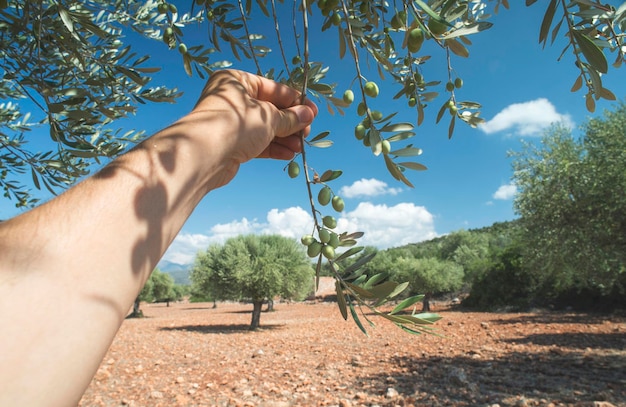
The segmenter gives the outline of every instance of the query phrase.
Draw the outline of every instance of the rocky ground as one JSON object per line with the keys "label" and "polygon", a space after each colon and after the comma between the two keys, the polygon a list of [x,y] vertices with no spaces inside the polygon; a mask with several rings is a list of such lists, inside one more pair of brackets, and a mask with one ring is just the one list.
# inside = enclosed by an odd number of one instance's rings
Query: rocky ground
{"label": "rocky ground", "polygon": [[476,406],[626,406],[626,317],[550,312],[520,313],[473,313],[438,307],[443,319],[436,324],[440,336],[408,334],[384,320],[376,320],[377,326],[369,330],[369,336],[364,336],[352,321],[343,321],[334,302],[277,304],[275,312],[262,313],[260,331],[249,332],[251,305],[220,303],[215,310],[211,304],[143,304],[146,318],[126,320],[80,404],[84,406]]}

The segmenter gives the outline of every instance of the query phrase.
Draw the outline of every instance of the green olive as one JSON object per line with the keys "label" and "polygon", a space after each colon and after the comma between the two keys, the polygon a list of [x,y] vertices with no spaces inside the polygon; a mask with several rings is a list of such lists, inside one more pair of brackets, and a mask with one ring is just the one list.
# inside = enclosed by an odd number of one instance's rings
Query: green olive
{"label": "green olive", "polygon": [[165,14],[168,12],[169,8],[167,3],[159,3],[157,9],[160,14]]}
{"label": "green olive", "polygon": [[322,218],[323,225],[327,227],[328,228],[333,229],[337,226],[337,222],[335,218],[333,216],[327,215]]}
{"label": "green olive", "polygon": [[333,232],[331,232],[331,236],[329,242],[327,243],[335,249],[339,246],[339,238],[337,234]]}
{"label": "green olive", "polygon": [[360,116],[362,116],[366,114],[367,110],[367,108],[363,102],[361,102],[357,107],[357,114]]}
{"label": "green olive", "polygon": [[448,26],[444,23],[432,18],[430,18],[428,22],[428,28],[431,32],[431,33],[436,35],[440,35],[446,32]]}
{"label": "green olive", "polygon": [[457,77],[454,82],[454,86],[458,89],[462,87],[463,85],[463,80],[461,78]]}
{"label": "green olive", "polygon": [[375,82],[369,81],[371,82],[367,82],[364,86],[364,91],[367,96],[373,97],[373,98],[378,96],[379,92],[379,90],[378,86]]}
{"label": "green olive", "polygon": [[290,177],[291,178],[295,178],[299,175],[300,171],[300,167],[298,163],[294,161],[291,161],[288,166],[288,174]]}
{"label": "green olive", "polygon": [[321,242],[325,244],[329,242],[330,240],[330,231],[327,229],[322,228],[322,229],[319,230],[319,238]]}
{"label": "green olive", "polygon": [[330,260],[334,259],[335,255],[335,251],[333,247],[330,245],[324,245],[321,250],[323,255],[325,257]]}
{"label": "green olive", "polygon": [[325,186],[319,191],[318,196],[318,201],[321,205],[325,206],[326,205],[330,202],[331,198],[331,189],[327,186]]}
{"label": "green olive", "polygon": [[178,45],[178,51],[182,54],[186,54],[188,50],[186,44],[182,43]]}
{"label": "green olive", "polygon": [[364,137],[366,133],[366,127],[362,124],[358,124],[355,128],[355,136],[357,140],[362,140]]}
{"label": "green olive", "polygon": [[178,11],[176,6],[173,4],[169,4],[168,7],[170,12],[174,14]]}
{"label": "green olive", "polygon": [[454,90],[455,86],[453,82],[449,81],[446,84],[445,89],[446,87],[446,91],[450,92]]}
{"label": "green olive", "polygon": [[344,209],[345,204],[342,198],[338,196],[334,196],[332,199],[332,208],[338,212],[342,212]]}
{"label": "green olive", "polygon": [[380,111],[376,110],[371,112],[371,117],[374,121],[378,121],[382,119],[383,115],[384,114]]}
{"label": "green olive", "polygon": [[314,241],[308,246],[307,251],[307,255],[310,257],[315,257],[319,255],[322,248],[322,244],[320,242]]}
{"label": "green olive", "polygon": [[414,107],[417,103],[417,102],[416,98],[412,97],[411,97],[408,102],[409,107]]}
{"label": "green olive", "polygon": [[418,52],[421,48],[424,41],[424,36],[423,31],[419,28],[414,28],[409,32],[407,40],[407,46],[410,52],[414,53]]}
{"label": "green olive", "polygon": [[311,235],[305,235],[301,237],[301,243],[306,246],[309,246],[316,241],[314,237]]}
{"label": "green olive", "polygon": [[405,26],[406,18],[406,14],[404,11],[400,11],[394,15],[391,20],[391,27],[395,30],[397,30]]}
{"label": "green olive", "polygon": [[343,101],[347,104],[351,104],[354,100],[354,94],[352,90],[349,89],[345,91],[343,95]]}

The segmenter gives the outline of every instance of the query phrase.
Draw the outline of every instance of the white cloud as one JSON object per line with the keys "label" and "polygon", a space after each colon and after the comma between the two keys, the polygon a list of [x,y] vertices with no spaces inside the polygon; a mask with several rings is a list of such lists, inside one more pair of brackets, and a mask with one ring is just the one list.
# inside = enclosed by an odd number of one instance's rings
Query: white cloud
{"label": "white cloud", "polygon": [[371,179],[367,179],[363,178],[363,179],[356,181],[351,185],[342,187],[339,192],[340,195],[346,198],[352,198],[360,196],[369,196],[367,197],[382,195],[386,194],[395,195],[402,191],[400,188],[390,188],[387,183],[373,178]]}
{"label": "white cloud", "polygon": [[364,237],[359,240],[359,245],[371,245],[380,248],[386,248],[404,245],[430,239],[437,236],[434,226],[434,216],[424,207],[415,205],[411,203],[402,203],[389,207],[383,204],[378,206],[368,202],[361,202],[354,211],[345,213],[338,221],[338,230],[353,232],[360,231],[365,233]]}
{"label": "white cloud", "polygon": [[517,188],[515,184],[511,183],[509,184],[503,185],[499,187],[493,195],[492,197],[495,199],[500,200],[509,200],[513,198],[517,192]]}
{"label": "white cloud", "polygon": [[[383,249],[417,242],[437,237],[434,227],[434,217],[426,208],[409,203],[401,203],[394,206],[378,205],[363,201],[352,211],[343,213],[338,219],[337,231],[360,232],[366,233],[359,241],[359,245],[370,245]],[[192,264],[198,251],[206,249],[211,243],[224,243],[228,238],[244,234],[278,234],[296,239],[312,231],[313,223],[311,215],[301,207],[291,207],[284,210],[273,209],[268,212],[265,223],[244,218],[227,223],[214,225],[207,234],[193,234],[181,232],[162,258],[165,260],[180,264]]]}
{"label": "white cloud", "polygon": [[558,113],[555,107],[551,102],[544,98],[540,98],[535,100],[521,103],[512,104],[506,107],[498,113],[490,120],[479,126],[482,131],[489,134],[505,131],[510,131],[515,134],[525,136],[541,136],[544,129],[555,123],[560,122],[566,126],[573,127],[574,123],[570,115]]}
{"label": "white cloud", "polygon": [[268,212],[265,222],[259,222],[255,219],[251,221],[245,218],[227,223],[214,225],[207,234],[188,234],[181,231],[162,258],[165,260],[180,264],[192,264],[198,251],[206,249],[211,243],[223,243],[228,239],[239,235],[252,234],[279,234],[287,237],[298,238],[304,234],[311,232],[313,223],[311,215],[300,207],[293,207],[283,210],[273,209]]}

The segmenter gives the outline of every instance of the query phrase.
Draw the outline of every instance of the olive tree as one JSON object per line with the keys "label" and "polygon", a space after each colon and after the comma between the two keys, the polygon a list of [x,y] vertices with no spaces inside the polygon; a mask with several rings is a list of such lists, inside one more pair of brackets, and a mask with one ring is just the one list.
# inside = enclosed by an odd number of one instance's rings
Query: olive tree
{"label": "olive tree", "polygon": [[[410,142],[427,114],[446,124],[451,137],[458,122],[474,126],[481,122],[479,102],[459,99],[457,92],[464,82],[454,68],[455,59],[470,57],[471,37],[489,31],[491,18],[508,5],[508,0],[396,0],[307,0],[288,2],[269,0],[194,0],[183,10],[165,0],[1,0],[0,5],[0,75],[0,183],[5,195],[21,205],[32,205],[35,199],[20,176],[30,173],[33,186],[56,192],[88,173],[91,163],[120,154],[126,145],[144,137],[141,131],[121,133],[114,122],[133,113],[139,104],[150,102],[173,102],[179,94],[177,90],[151,85],[151,79],[159,67],[148,65],[149,55],[137,55],[127,38],[161,41],[163,49],[177,49],[187,74],[203,77],[218,68],[232,65],[227,60],[251,59],[258,73],[291,86],[327,105],[330,111],[341,114],[353,104],[360,118],[355,125],[355,138],[381,160],[393,177],[411,187],[408,170],[424,171],[426,167],[410,157],[420,156],[422,150]],[[331,182],[342,175],[341,169],[333,168],[316,173],[307,157],[308,149],[330,147],[329,130],[305,140],[305,150],[288,165],[289,176],[304,178],[313,217],[312,233],[303,238],[309,255],[317,259],[318,272],[325,258],[337,282],[338,303],[345,319],[354,302],[373,309],[391,299],[403,285],[377,280],[364,282],[352,265],[342,265],[345,258],[359,253],[359,231],[338,231],[332,214],[325,214],[318,208],[332,203],[333,211],[343,211],[344,201],[332,188]],[[626,4],[616,7],[589,0],[549,0],[541,25],[538,42],[564,44],[564,53],[572,53],[576,63],[572,91],[584,90],[587,109],[594,111],[597,98],[615,99],[614,94],[603,86],[602,77],[609,69],[608,56],[618,68],[624,60],[624,29],[626,25]],[[337,34],[335,54],[353,68],[341,80],[341,86],[327,82],[328,63],[311,59],[312,34],[335,29]],[[403,100],[414,113],[412,120],[404,120],[393,111],[385,111],[378,99],[380,79],[397,88],[393,98]],[[29,130],[36,126],[47,126],[53,147],[47,151],[33,152],[27,144]],[[204,25],[208,37],[202,44],[187,43],[184,34],[190,26]],[[380,314],[400,325],[416,327],[433,322],[424,318],[402,319],[392,314]],[[424,67],[432,59],[446,60],[446,68],[437,77],[426,74]],[[324,42],[322,55],[331,55],[331,44]],[[269,65],[263,59],[277,50]],[[526,0],[526,6],[532,6],[537,0]],[[32,106],[33,115],[23,106]]]}
{"label": "olive tree", "polygon": [[314,291],[314,272],[302,246],[292,239],[277,235],[247,235],[229,239],[222,245],[212,245],[206,251],[198,253],[191,275],[195,291],[220,300],[247,300],[252,302],[253,308],[250,328],[253,330],[259,327],[262,306],[266,300],[272,300],[277,297],[300,300]]}
{"label": "olive tree", "polygon": [[514,180],[519,190],[514,207],[521,217],[522,239],[527,249],[524,255],[528,269],[534,271],[539,281],[548,286],[554,295],[564,291],[586,289],[606,295],[615,289],[623,290],[625,286],[624,271],[626,267],[626,199],[624,193],[626,188],[626,106],[621,102],[614,111],[606,111],[602,117],[590,120],[581,127],[582,137],[574,139],[571,128],[554,127],[547,132],[539,145],[527,143],[522,151],[513,154]]}

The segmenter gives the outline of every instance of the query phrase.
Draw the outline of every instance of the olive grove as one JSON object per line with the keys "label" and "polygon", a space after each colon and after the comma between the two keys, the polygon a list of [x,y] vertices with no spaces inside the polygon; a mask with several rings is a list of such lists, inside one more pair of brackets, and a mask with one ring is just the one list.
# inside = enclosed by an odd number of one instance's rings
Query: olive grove
{"label": "olive grove", "polygon": [[[354,105],[360,118],[354,125],[356,139],[384,162],[386,168],[396,180],[412,187],[408,171],[427,169],[415,159],[422,151],[410,141],[427,114],[446,127],[451,138],[458,123],[476,126],[481,123],[480,103],[456,97],[464,82],[454,69],[455,59],[471,57],[472,35],[488,35],[492,19],[509,7],[508,0],[406,0],[389,2],[377,0],[325,0],[288,2],[271,0],[197,0],[175,4],[160,0],[41,0],[1,0],[0,5],[0,96],[0,185],[5,196],[20,206],[35,205],[37,197],[28,186],[58,192],[92,170],[92,165],[116,156],[145,135],[141,130],[121,133],[115,122],[134,113],[140,104],[155,102],[174,102],[180,93],[150,81],[161,67],[150,65],[150,56],[137,51],[139,47],[129,43],[129,37],[158,41],[179,55],[187,74],[204,77],[236,60],[249,59],[258,73],[287,84],[320,101],[337,114]],[[360,269],[371,257],[344,265],[345,260],[363,250],[357,244],[362,232],[337,230],[334,213],[343,211],[344,201],[332,188],[332,181],[343,175],[341,169],[333,168],[317,173],[307,159],[307,150],[331,146],[330,131],[324,131],[305,140],[305,150],[288,165],[289,176],[304,178],[314,221],[309,235],[302,237],[309,256],[317,259],[317,274],[325,258],[337,282],[338,304],[345,319],[349,313],[364,331],[354,305],[366,307],[408,330],[418,331],[438,318],[432,314],[408,315],[398,313],[418,300],[419,296],[407,300],[388,314],[376,309],[408,286],[384,280],[378,275],[366,279]],[[547,2],[525,1],[528,7],[546,7],[538,34],[540,45],[556,44],[574,57],[572,92],[584,92],[587,110],[594,111],[597,99],[616,100],[615,95],[603,85],[602,77],[625,62],[626,3],[612,6],[593,0],[551,0]],[[310,60],[311,34],[335,29],[337,37],[335,52],[351,69],[339,84],[327,83],[327,72],[333,68],[324,61]],[[379,88],[384,80],[397,90],[394,96],[415,112],[415,121],[400,119],[396,112],[380,110]],[[47,128],[53,147],[46,151],[31,150],[28,143],[30,130],[41,125]],[[186,43],[185,29],[199,25],[206,27],[206,40],[199,44]],[[423,68],[433,58],[447,61],[447,69],[435,77],[426,76]],[[276,56],[273,66],[262,62],[271,53]],[[260,26],[274,28],[259,34]],[[30,175],[31,183],[24,182],[23,174]],[[330,203],[330,214],[321,212]]]}

